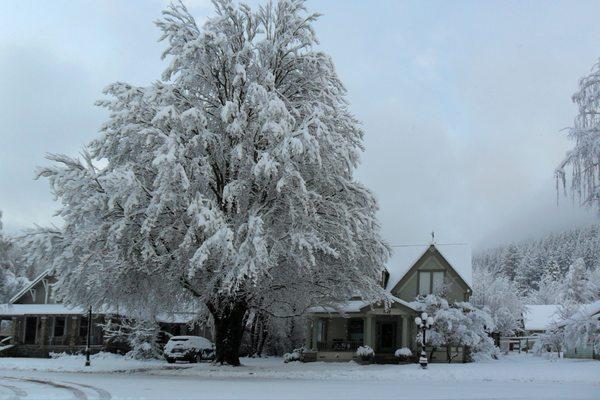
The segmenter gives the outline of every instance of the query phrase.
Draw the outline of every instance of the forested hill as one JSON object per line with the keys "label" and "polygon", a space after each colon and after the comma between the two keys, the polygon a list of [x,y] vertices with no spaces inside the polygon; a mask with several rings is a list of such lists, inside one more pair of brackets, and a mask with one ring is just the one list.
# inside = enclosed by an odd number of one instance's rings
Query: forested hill
{"label": "forested hill", "polygon": [[563,278],[575,260],[579,258],[583,259],[585,266],[588,271],[600,268],[600,223],[559,233],[554,233],[540,239],[523,241],[509,244],[492,249],[476,253],[473,260],[475,270],[484,269],[504,275],[514,281],[525,291],[539,288],[540,281],[544,275],[551,276],[556,280]]}

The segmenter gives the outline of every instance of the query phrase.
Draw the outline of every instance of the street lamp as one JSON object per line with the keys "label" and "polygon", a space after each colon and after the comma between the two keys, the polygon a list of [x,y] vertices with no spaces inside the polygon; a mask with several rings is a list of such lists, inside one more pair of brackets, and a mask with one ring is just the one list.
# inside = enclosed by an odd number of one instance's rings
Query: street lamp
{"label": "street lamp", "polygon": [[88,309],[87,331],[86,344],[86,351],[85,349],[86,359],[85,366],[89,366],[91,365],[90,361],[90,357],[91,347],[90,349],[92,322],[92,309],[91,304]]}
{"label": "street lamp", "polygon": [[430,328],[433,324],[433,318],[425,312],[423,312],[420,317],[415,317],[415,323],[417,327],[421,329],[422,333],[422,347],[421,354],[419,359],[419,363],[423,369],[427,368],[428,361],[427,360],[425,347],[426,339],[426,330]]}

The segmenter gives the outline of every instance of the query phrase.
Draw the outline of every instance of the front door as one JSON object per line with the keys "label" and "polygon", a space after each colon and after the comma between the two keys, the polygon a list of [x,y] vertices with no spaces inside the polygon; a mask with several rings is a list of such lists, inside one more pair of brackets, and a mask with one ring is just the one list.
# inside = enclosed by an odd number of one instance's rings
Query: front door
{"label": "front door", "polygon": [[393,353],[396,349],[396,323],[392,321],[388,322],[378,322],[377,327],[377,334],[378,332],[377,341],[377,351],[381,353]]}
{"label": "front door", "polygon": [[25,322],[25,336],[24,340],[25,344],[35,344],[36,335],[37,327],[37,317],[26,317]]}

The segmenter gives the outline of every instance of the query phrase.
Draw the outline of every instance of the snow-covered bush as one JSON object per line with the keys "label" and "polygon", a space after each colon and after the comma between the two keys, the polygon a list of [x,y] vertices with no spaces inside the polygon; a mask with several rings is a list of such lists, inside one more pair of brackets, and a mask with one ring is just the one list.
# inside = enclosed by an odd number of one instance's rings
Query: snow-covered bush
{"label": "snow-covered bush", "polygon": [[295,349],[290,353],[286,353],[283,355],[283,359],[285,363],[291,362],[294,361],[302,361],[303,354],[310,351],[311,350],[305,347],[301,347],[296,349]]}
{"label": "snow-covered bush", "polygon": [[125,343],[130,349],[126,356],[133,359],[153,359],[162,357],[162,350],[157,342],[160,331],[160,327],[156,321],[138,320],[123,318],[116,320],[109,319],[105,324],[101,324],[105,340],[110,343]]}
{"label": "snow-covered bush", "polygon": [[300,361],[301,359],[301,353],[296,351],[292,351],[291,353],[286,353],[283,355],[283,359],[284,363],[286,363],[296,361]]}
{"label": "snow-covered bush", "polygon": [[375,353],[373,349],[369,346],[360,346],[356,351],[356,356],[363,361],[370,361],[374,359],[375,355]]}
{"label": "snow-covered bush", "polygon": [[[428,295],[412,303],[417,310],[426,312],[433,317],[434,323],[426,336],[426,344],[436,347],[446,347],[448,363],[452,361],[459,353],[451,354],[451,347],[463,346],[467,352],[471,353],[474,360],[485,358],[496,357],[497,349],[488,333],[494,329],[494,322],[489,314],[476,308],[467,302],[460,302],[450,305],[447,300],[435,295]],[[415,339],[420,345],[422,342],[422,335],[418,332]]]}
{"label": "snow-covered bush", "polygon": [[395,352],[395,357],[399,359],[400,362],[408,361],[412,356],[412,352],[409,348],[403,347],[404,348],[397,349]]}

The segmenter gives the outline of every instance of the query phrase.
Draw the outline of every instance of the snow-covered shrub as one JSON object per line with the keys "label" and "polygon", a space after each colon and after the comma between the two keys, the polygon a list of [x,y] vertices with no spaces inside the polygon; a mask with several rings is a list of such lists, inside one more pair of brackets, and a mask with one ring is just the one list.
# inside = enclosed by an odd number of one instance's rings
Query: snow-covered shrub
{"label": "snow-covered shrub", "polygon": [[160,327],[156,321],[148,321],[123,318],[117,320],[108,319],[107,323],[101,325],[104,335],[105,340],[110,343],[120,343],[127,344],[130,349],[126,356],[133,359],[146,359],[161,358],[161,349],[157,342],[160,331]]}
{"label": "snow-covered shrub", "polygon": [[[435,295],[428,295],[412,303],[417,310],[426,312],[435,319],[433,325],[426,335],[426,343],[434,347],[446,347],[448,363],[457,357],[459,353],[452,354],[451,347],[464,347],[466,351],[472,354],[472,359],[476,360],[484,358],[496,357],[497,349],[488,333],[494,329],[494,322],[489,314],[476,308],[467,302],[458,302],[450,305],[447,300]],[[422,344],[422,336],[419,331],[416,336],[417,343]]]}
{"label": "snow-covered shrub", "polygon": [[283,359],[284,363],[286,363],[296,361],[300,361],[301,359],[301,353],[300,353],[296,351],[292,351],[291,353],[286,353],[283,355]]}
{"label": "snow-covered shrub", "polygon": [[293,361],[302,361],[303,354],[310,351],[311,350],[307,348],[303,346],[303,347],[298,348],[294,349],[291,353],[285,353],[283,356],[284,362],[287,363]]}
{"label": "snow-covered shrub", "polygon": [[400,362],[408,361],[412,356],[412,352],[409,348],[403,347],[404,348],[397,349],[395,352],[395,357],[399,359]]}
{"label": "snow-covered shrub", "polygon": [[148,359],[161,358],[161,349],[157,342],[158,336],[160,329],[158,325],[155,321],[139,321],[134,326],[129,336],[129,344],[132,350],[126,354],[127,357],[140,360],[143,359]]}
{"label": "snow-covered shrub", "polygon": [[356,351],[356,356],[363,361],[369,361],[373,359],[375,355],[375,353],[373,349],[369,346],[360,346]]}
{"label": "snow-covered shrub", "polygon": [[534,354],[539,355],[546,352],[562,352],[564,348],[565,344],[565,340],[564,329],[555,325],[546,330],[544,333],[540,334],[534,344],[532,351]]}

